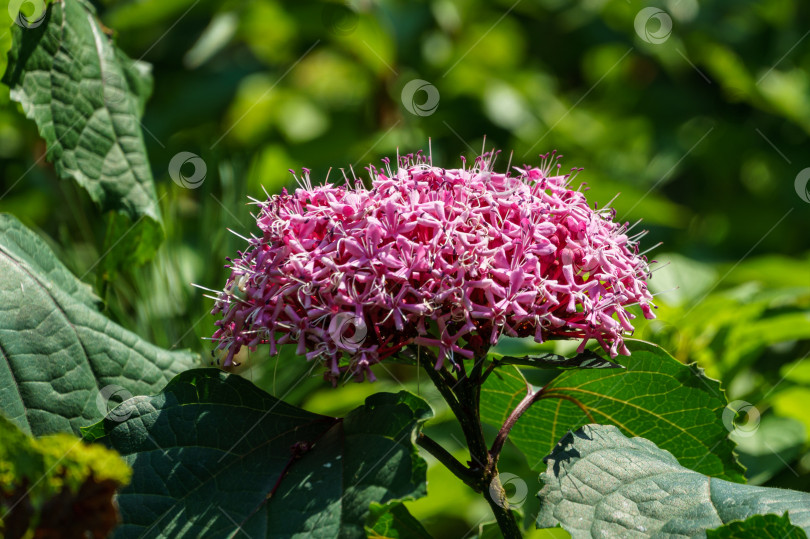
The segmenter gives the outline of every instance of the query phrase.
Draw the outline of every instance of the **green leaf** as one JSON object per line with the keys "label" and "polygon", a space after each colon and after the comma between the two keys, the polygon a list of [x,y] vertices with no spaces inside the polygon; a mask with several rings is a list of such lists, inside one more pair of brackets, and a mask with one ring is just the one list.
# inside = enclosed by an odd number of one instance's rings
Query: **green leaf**
{"label": "green leaf", "polygon": [[63,431],[79,432],[79,427],[104,418],[110,398],[114,393],[123,396],[158,392],[176,373],[194,366],[196,355],[186,351],[169,352],[148,343],[104,317],[96,308],[96,299],[85,285],[71,275],[42,240],[11,216],[0,213],[0,376],[0,411],[26,432],[39,435]]}
{"label": "green leaf", "polygon": [[151,260],[156,248],[163,240],[163,231],[161,227],[152,225],[152,221],[142,219],[132,223],[128,216],[116,212],[111,212],[107,217],[107,228],[102,249],[105,254],[97,267],[98,271],[97,285],[102,289],[105,281],[113,281],[117,275],[119,269],[143,264]]}
{"label": "green leaf", "polygon": [[0,77],[5,72],[8,61],[8,52],[12,47],[11,27],[13,20],[9,11],[9,0],[2,0],[0,3]]}
{"label": "green leaf", "polygon": [[0,523],[0,537],[22,537],[26,531],[33,537],[85,537],[85,531],[96,537],[106,537],[117,522],[118,513],[111,498],[118,487],[129,482],[131,471],[118,455],[102,446],[85,444],[73,436],[62,433],[34,439],[27,436],[8,420],[0,416]]}
{"label": "green leaf", "polygon": [[409,393],[377,393],[342,419],[316,415],[281,402],[242,378],[214,369],[196,369],[179,374],[157,397],[136,397],[125,402],[103,421],[84,431],[87,440],[102,440],[123,454],[138,479],[118,496],[123,522],[117,533],[117,538],[140,537],[158,528],[164,536],[223,536],[240,530],[252,537],[364,537],[370,502],[385,504],[425,496],[426,463],[419,457],[413,441],[421,424],[433,414],[426,402]]}
{"label": "green leaf", "polygon": [[787,417],[793,418],[803,423],[805,428],[805,433],[810,433],[810,417],[807,412],[810,407],[810,388],[798,386],[785,388],[772,397],[772,405],[777,414]]}
{"label": "green leaf", "polygon": [[20,103],[27,117],[35,121],[47,147],[47,155],[61,178],[76,180],[102,209],[121,212],[137,229],[133,236],[162,239],[160,211],[140,125],[140,118],[152,85],[149,65],[129,59],[116,45],[96,18],[94,8],[84,0],[70,0],[51,3],[42,22],[30,28],[12,25],[13,42],[3,82],[9,86],[11,98]]}
{"label": "green leaf", "polygon": [[806,436],[805,428],[801,422],[795,419],[770,414],[762,417],[758,424],[752,423],[754,429],[749,431],[737,430],[732,435],[732,439],[737,443],[736,452],[742,465],[746,468],[746,476],[751,484],[763,484],[785,468],[790,467],[792,462],[801,455]]}
{"label": "green leaf", "polygon": [[381,539],[431,539],[431,535],[423,527],[410,513],[402,503],[397,503],[390,505],[382,505],[372,501],[365,529],[368,538]]}
{"label": "green leaf", "polygon": [[742,362],[746,358],[754,359],[769,345],[796,340],[805,340],[810,339],[810,317],[805,307],[801,311],[765,317],[742,324],[735,325],[728,330],[728,335],[722,355],[722,365],[729,369]]}
{"label": "green leaf", "polygon": [[[549,352],[518,357],[507,355],[492,354],[493,360],[498,365],[519,365],[550,369],[609,369],[613,368],[624,369],[622,365],[609,361],[592,351],[588,350],[569,358],[562,355]],[[417,365],[430,359],[416,346],[405,346],[399,352],[391,357],[391,361],[411,365]]]}
{"label": "green leaf", "polygon": [[[593,369],[566,371],[551,381],[545,390],[547,397],[534,404],[518,421],[508,437],[527,457],[532,468],[538,468],[544,455],[553,448],[557,440],[569,429],[575,429],[587,423],[598,422],[617,425],[628,435],[649,438],[676,456],[680,462],[710,476],[743,482],[743,470],[732,453],[734,446],[722,421],[726,400],[717,381],[706,378],[698,369],[680,363],[658,346],[637,341],[627,341],[633,354],[616,358],[628,369],[622,371]],[[527,383],[518,369],[512,367],[496,370],[490,375],[482,389],[481,415],[484,421],[499,427],[526,393]]]}
{"label": "green leaf", "polygon": [[539,495],[543,503],[536,523],[539,529],[561,525],[576,539],[595,536],[688,537],[704,537],[709,529],[758,514],[789,512],[792,523],[806,530],[810,528],[810,494],[791,490],[751,486],[709,477],[683,467],[673,455],[644,438],[628,438],[615,426],[587,425],[577,431],[566,435],[546,459],[547,469],[540,477],[544,485]]}
{"label": "green leaf", "polygon": [[781,539],[807,539],[805,531],[791,523],[787,513],[781,516],[773,514],[751,516],[743,521],[735,521],[713,530],[707,530],[707,539],[746,539],[751,537]]}
{"label": "green leaf", "polygon": [[650,290],[654,293],[666,294],[666,304],[673,306],[696,304],[704,295],[711,291],[718,278],[717,271],[710,265],[683,256],[676,253],[656,253],[656,259],[660,264],[654,278],[649,281]]}
{"label": "green leaf", "polygon": [[540,368],[577,369],[620,369],[624,368],[622,365],[609,361],[592,351],[588,350],[569,358],[555,353],[547,353],[536,355],[529,355],[521,357],[505,356],[496,359],[497,362],[501,364],[526,366]]}
{"label": "green leaf", "polygon": [[31,272],[41,276],[49,288],[54,287],[61,289],[75,300],[94,308],[100,306],[100,300],[93,292],[91,287],[77,278],[58,260],[44,241],[14,217],[8,214],[0,214],[0,252],[7,256],[16,260],[22,265],[28,267]]}

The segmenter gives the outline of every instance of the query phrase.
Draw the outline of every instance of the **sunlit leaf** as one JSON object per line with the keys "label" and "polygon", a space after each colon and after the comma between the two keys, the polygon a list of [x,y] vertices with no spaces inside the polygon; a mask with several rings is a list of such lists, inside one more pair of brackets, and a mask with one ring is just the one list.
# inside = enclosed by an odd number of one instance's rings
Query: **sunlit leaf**
{"label": "sunlit leaf", "polygon": [[628,438],[615,426],[587,425],[576,431],[565,435],[546,460],[547,470],[540,476],[544,486],[539,495],[543,502],[536,524],[541,528],[561,525],[576,539],[596,536],[681,537],[701,537],[709,530],[730,522],[759,514],[788,512],[793,525],[810,530],[810,494],[797,491],[743,485],[705,476],[682,466],[672,454],[643,438]]}
{"label": "sunlit leaf", "polygon": [[152,89],[150,68],[146,63],[131,60],[115,45],[106,28],[97,21],[94,8],[84,0],[71,0],[49,3],[44,19],[29,28],[13,24],[13,42],[3,82],[10,87],[10,97],[21,104],[26,116],[34,120],[47,146],[47,157],[62,178],[76,181],[102,209],[120,212],[128,219],[131,228],[151,229],[140,234],[151,242],[139,248],[154,250],[162,237],[160,211],[140,124],[145,102]]}
{"label": "sunlit leaf", "polygon": [[[706,378],[698,369],[681,364],[659,347],[637,341],[627,343],[633,354],[616,358],[627,370],[598,369],[566,371],[554,379],[545,389],[547,395],[522,415],[508,437],[527,456],[530,466],[539,469],[543,458],[565,432],[588,423],[598,422],[616,425],[629,435],[649,438],[673,454],[685,465],[712,476],[743,482],[743,469],[732,454],[734,445],[722,420],[726,400],[717,381]],[[496,369],[489,377],[482,390],[481,417],[490,424],[500,426],[526,393],[527,383],[517,368]]]}
{"label": "sunlit leaf", "polygon": [[79,428],[104,418],[112,398],[157,392],[177,373],[194,365],[197,356],[187,351],[167,351],[147,343],[134,334],[115,324],[100,313],[96,305],[97,300],[87,286],[71,275],[42,240],[11,216],[0,213],[0,381],[0,411],[26,432],[40,435],[63,431],[79,432]]}

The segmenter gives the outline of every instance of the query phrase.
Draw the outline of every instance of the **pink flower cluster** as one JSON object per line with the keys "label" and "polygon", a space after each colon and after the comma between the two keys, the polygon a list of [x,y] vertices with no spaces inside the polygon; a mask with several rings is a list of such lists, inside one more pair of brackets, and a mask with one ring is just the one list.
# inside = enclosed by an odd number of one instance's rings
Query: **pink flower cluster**
{"label": "pink flower cluster", "polygon": [[647,318],[653,318],[651,296],[647,289],[648,264],[624,226],[612,221],[615,211],[591,209],[581,191],[570,189],[571,175],[559,175],[556,157],[543,156],[542,167],[513,168],[515,175],[493,171],[494,153],[486,153],[460,169],[434,168],[429,159],[419,153],[398,158],[398,169],[369,167],[371,189],[355,178],[342,187],[329,184],[312,187],[306,168],[298,189],[258,202],[257,224],[261,232],[230,266],[232,273],[212,312],[222,314],[213,338],[226,353],[224,366],[232,365],[235,353],[245,346],[254,351],[259,344],[268,344],[272,356],[281,344],[296,343],[298,353],[325,362],[326,377],[335,382],[342,373],[373,379],[370,366],[412,344],[436,348],[439,365],[448,360],[455,366],[498,342],[499,336],[532,337],[538,342],[560,338],[581,339],[580,351],[593,338],[612,356],[627,352],[622,336],[634,330],[627,307],[637,304]]}

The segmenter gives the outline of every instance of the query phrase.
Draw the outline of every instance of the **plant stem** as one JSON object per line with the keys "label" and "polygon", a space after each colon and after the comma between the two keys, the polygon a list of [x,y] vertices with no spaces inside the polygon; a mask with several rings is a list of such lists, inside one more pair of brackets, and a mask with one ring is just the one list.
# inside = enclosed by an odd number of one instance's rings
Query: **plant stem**
{"label": "plant stem", "polygon": [[489,458],[490,464],[494,470],[497,465],[499,457],[509,433],[517,421],[527,409],[544,395],[545,386],[539,390],[534,391],[530,388],[526,395],[509,415],[499,431],[489,452]]}
{"label": "plant stem", "polygon": [[480,432],[480,420],[476,426],[477,403],[472,407],[464,388],[466,384],[455,379],[444,369],[436,371],[435,366],[435,355],[430,362],[426,362],[423,366],[436,387],[450,407],[460,424],[469,447],[471,459],[470,463],[471,469],[484,469],[486,464],[486,448],[483,436]]}
{"label": "plant stem", "polygon": [[[432,381],[448,404],[461,425],[468,447],[471,459],[469,468],[465,467],[431,439],[420,437],[417,442],[432,454],[458,477],[478,492],[482,493],[492,510],[503,536],[508,539],[520,539],[522,535],[519,527],[509,506],[505,491],[498,477],[497,464],[497,457],[493,460],[491,452],[487,450],[480,418],[480,395],[483,357],[477,358],[470,377],[466,376],[466,372],[459,374],[457,380],[444,369],[435,370],[435,355],[430,362],[423,365]],[[503,435],[504,441],[509,429]],[[500,447],[504,444],[501,440]]]}
{"label": "plant stem", "polygon": [[437,442],[423,433],[420,434],[415,442],[426,450],[461,480],[477,492],[482,492],[485,487],[481,482],[480,477],[474,473],[460,462]]}
{"label": "plant stem", "polygon": [[481,424],[479,406],[480,400],[478,391],[479,387],[471,380],[466,377],[457,381],[454,386],[454,390],[460,404],[461,413],[458,417],[464,431],[469,448],[473,466],[482,470],[486,469],[488,461],[488,454]]}
{"label": "plant stem", "polygon": [[450,407],[454,414],[458,417],[461,411],[461,405],[453,392],[452,388],[445,380],[440,372],[436,370],[434,364],[426,363],[423,366],[432,381]]}
{"label": "plant stem", "polygon": [[522,539],[522,534],[512,512],[509,508],[504,489],[497,474],[492,479],[489,488],[484,492],[484,496],[488,503],[496,519],[498,525],[505,539]]}

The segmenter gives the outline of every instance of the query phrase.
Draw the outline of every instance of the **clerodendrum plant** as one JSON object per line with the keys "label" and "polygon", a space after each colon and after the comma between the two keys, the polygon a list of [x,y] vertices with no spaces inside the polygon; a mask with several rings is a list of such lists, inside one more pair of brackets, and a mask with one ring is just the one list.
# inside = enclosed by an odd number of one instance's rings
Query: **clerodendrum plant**
{"label": "clerodendrum plant", "polygon": [[[407,392],[374,394],[343,417],[320,415],[288,405],[239,375],[196,366],[195,352],[161,350],[105,317],[98,298],[58,260],[45,241],[10,214],[0,214],[0,537],[106,535],[112,528],[115,539],[142,537],[429,538],[403,503],[426,495],[426,463],[413,445],[417,443],[489,502],[505,537],[521,535],[497,471],[507,435],[542,479],[537,527],[562,527],[574,537],[805,537],[810,530],[810,493],[748,485],[734,453],[734,407],[726,403],[720,384],[648,343],[626,342],[635,312],[652,318],[647,262],[609,209],[592,209],[552,156],[512,173],[495,173],[493,153],[447,171],[419,154],[396,160],[396,170],[371,168],[370,189],[351,176],[343,186],[313,186],[305,169],[299,190],[257,201],[259,233],[230,265],[232,273],[213,311],[221,316],[214,337],[226,367],[241,361],[245,350],[293,344],[336,385],[342,379],[373,379],[372,366],[382,361],[399,361],[425,368],[461,425],[471,457],[465,465],[420,430],[432,414],[426,401]],[[139,123],[151,84],[148,67],[125,56],[86,0],[51,1],[37,21],[16,17],[10,2],[4,47],[9,61],[2,81],[44,138],[55,173],[84,187],[109,218],[98,274],[102,292],[120,268],[145,260],[154,253],[162,234],[159,204]],[[550,355],[513,358],[490,349],[504,337],[578,340],[580,354],[570,359]],[[531,385],[537,369],[518,370],[515,363],[534,368],[570,368],[538,388]],[[68,432],[116,450],[128,468],[114,454],[56,433]],[[598,358],[585,347],[595,340],[615,361]],[[488,441],[481,421],[499,429]]]}
{"label": "clerodendrum plant", "polygon": [[498,479],[498,458],[512,426],[533,403],[544,398],[544,389],[530,391],[508,417],[489,448],[485,442],[479,410],[481,387],[498,362],[487,359],[488,350],[503,336],[532,337],[539,343],[552,339],[579,339],[578,353],[593,339],[612,357],[629,354],[622,337],[633,332],[631,306],[637,305],[647,318],[653,318],[652,297],[646,286],[650,266],[624,225],[614,222],[614,210],[590,208],[582,191],[571,188],[573,174],[559,174],[558,157],[545,155],[540,167],[526,166],[502,173],[494,171],[495,153],[486,153],[459,169],[436,168],[429,158],[419,153],[398,158],[397,167],[369,168],[371,189],[352,176],[344,185],[312,185],[309,171],[304,169],[298,189],[257,201],[259,234],[250,240],[248,249],[230,262],[231,275],[212,312],[221,314],[214,336],[226,367],[233,365],[240,350],[267,344],[273,356],[282,344],[296,344],[298,353],[325,366],[324,376],[335,385],[343,377],[374,380],[371,366],[387,359],[420,362],[461,424],[472,459],[464,466],[433,440],[421,433],[417,442],[474,490],[484,493],[506,538],[521,535]]}

